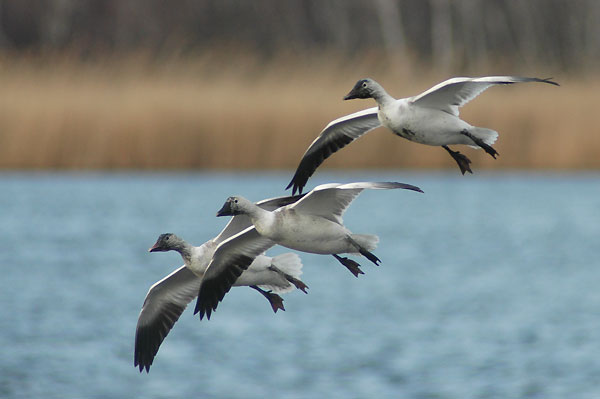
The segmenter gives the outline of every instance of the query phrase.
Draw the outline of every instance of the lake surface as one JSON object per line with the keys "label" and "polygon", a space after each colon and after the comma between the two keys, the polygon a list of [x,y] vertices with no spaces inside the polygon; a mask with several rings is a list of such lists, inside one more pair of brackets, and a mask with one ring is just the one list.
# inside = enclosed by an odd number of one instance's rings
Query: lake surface
{"label": "lake surface", "polygon": [[[294,292],[284,295],[286,311],[273,314],[266,300],[249,288],[233,288],[210,320],[199,321],[188,308],[164,342],[148,375],[133,368],[133,345],[136,319],[149,286],[183,263],[176,253],[147,253],[159,234],[171,231],[198,245],[217,234],[228,220],[213,216],[228,196],[237,193],[254,200],[282,195],[291,173],[56,174],[0,173],[0,262],[2,269],[0,296],[0,398],[388,398],[600,398],[600,175],[596,173],[563,174],[485,173],[462,177],[456,173],[423,173],[400,171],[351,172],[344,174],[318,173],[308,186],[331,181],[393,180],[420,185],[425,195],[402,190],[364,192],[345,214],[346,225],[356,233],[377,233],[381,239],[375,254],[383,260],[379,268],[362,259],[364,275],[357,279],[331,257],[301,254],[309,294]],[[286,252],[276,247],[269,254]]]}

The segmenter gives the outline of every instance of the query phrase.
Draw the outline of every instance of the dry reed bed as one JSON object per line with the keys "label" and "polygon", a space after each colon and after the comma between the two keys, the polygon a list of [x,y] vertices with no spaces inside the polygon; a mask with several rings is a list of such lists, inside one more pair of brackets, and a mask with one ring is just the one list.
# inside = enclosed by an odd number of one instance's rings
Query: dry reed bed
{"label": "dry reed bed", "polygon": [[[293,59],[267,64],[249,61],[241,65],[231,60],[217,65],[203,58],[195,61],[165,63],[153,68],[135,60],[109,62],[102,65],[87,65],[70,61],[42,63],[4,60],[0,65],[0,168],[66,168],[70,169],[121,168],[220,168],[233,169],[294,168],[307,146],[329,121],[342,115],[375,105],[372,101],[341,101],[342,97],[359,77],[370,76],[380,81],[396,98],[416,94],[447,77],[429,74],[418,79],[418,71],[387,71],[366,63],[352,68],[330,62],[297,64]],[[472,124],[493,128],[501,134],[496,147],[501,156],[495,161],[481,151],[465,148],[461,150],[473,160],[475,168],[600,168],[600,114],[597,109],[600,102],[600,79],[573,80],[556,76],[562,87],[529,84],[492,88],[461,110],[463,117]],[[381,128],[326,160],[325,167],[381,168],[456,168],[452,160],[442,149],[417,145],[397,138]]]}

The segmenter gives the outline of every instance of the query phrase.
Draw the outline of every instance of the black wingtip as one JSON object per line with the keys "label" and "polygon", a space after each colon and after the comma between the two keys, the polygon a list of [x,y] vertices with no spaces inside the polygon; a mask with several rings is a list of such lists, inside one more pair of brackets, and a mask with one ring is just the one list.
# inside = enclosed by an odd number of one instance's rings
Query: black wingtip
{"label": "black wingtip", "polygon": [[299,185],[296,181],[296,176],[294,176],[294,177],[286,187],[285,190],[292,188],[292,196],[296,194],[297,191],[299,195],[302,194],[303,185]]}
{"label": "black wingtip", "polygon": [[[206,311],[207,310],[202,307],[201,308],[200,300],[199,302],[197,299],[196,304],[194,311],[194,315],[199,314],[199,319],[201,320],[205,317]],[[210,313],[207,317],[207,319],[210,319]]]}
{"label": "black wingtip", "polygon": [[[293,178],[285,188],[285,190],[287,190],[294,185],[294,180]],[[294,195],[295,191],[295,185],[293,191],[292,195]]]}
{"label": "black wingtip", "polygon": [[540,79],[541,82],[550,84],[558,86],[560,86],[560,84],[554,81],[552,81],[553,77],[549,77],[551,78],[546,78]]}
{"label": "black wingtip", "polygon": [[143,362],[138,360],[136,356],[136,358],[134,361],[134,367],[139,368],[139,372],[142,373],[145,369],[146,373],[149,373],[150,366],[152,365],[152,360],[151,360],[148,362]]}
{"label": "black wingtip", "polygon": [[413,191],[421,193],[425,193],[424,192],[420,187],[409,184],[402,184],[404,185],[402,188]]}

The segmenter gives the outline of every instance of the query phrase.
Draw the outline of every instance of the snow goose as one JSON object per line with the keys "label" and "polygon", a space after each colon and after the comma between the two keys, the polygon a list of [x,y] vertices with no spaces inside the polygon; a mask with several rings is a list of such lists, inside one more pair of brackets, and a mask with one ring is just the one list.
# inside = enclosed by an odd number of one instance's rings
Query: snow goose
{"label": "snow goose", "polygon": [[[134,365],[139,367],[140,371],[148,371],[161,344],[189,303],[197,296],[202,279],[214,253],[218,251],[219,245],[250,225],[250,220],[245,216],[241,215],[233,218],[218,236],[196,248],[177,236],[169,233],[160,235],[150,252],[165,251],[178,251],[184,260],[184,265],[153,285],[148,292],[138,319],[135,340]],[[296,288],[306,293],[307,287],[299,278],[302,273],[302,264],[297,254],[285,253],[271,258],[261,254],[254,258],[247,270],[235,281],[234,286],[249,286],[266,297],[275,313],[279,309],[284,310],[283,299],[277,294],[288,292]],[[263,201],[256,205],[272,209],[297,199],[301,196],[295,196]],[[235,248],[228,247],[230,253],[236,253]],[[229,245],[236,244],[236,240],[231,240]]]}
{"label": "snow goose", "polygon": [[[374,235],[354,234],[343,225],[342,215],[354,199],[365,189],[406,189],[422,192],[418,187],[407,184],[391,182],[361,182],[345,184],[330,183],[318,186],[297,202],[270,211],[256,205],[244,198],[237,196],[228,198],[222,208],[218,211],[217,216],[248,215],[253,225],[236,236],[238,240],[243,240],[247,248],[255,247],[254,251],[258,252],[276,244],[300,251],[318,254],[331,254],[357,277],[362,273],[358,263],[346,257],[338,256],[343,253],[358,254],[362,255],[378,266],[380,260],[371,252],[378,244],[378,237]],[[234,262],[215,262],[216,253],[200,286],[195,312],[200,312],[200,318],[214,310],[236,280],[232,276],[240,273],[239,269],[243,267],[244,261]],[[253,253],[249,251],[245,254],[251,259]],[[245,263],[251,262],[247,258]]]}
{"label": "snow goose", "polygon": [[540,82],[559,86],[556,82],[549,79],[509,76],[490,76],[477,78],[458,77],[447,80],[414,97],[396,99],[389,95],[380,84],[371,79],[360,79],[343,100],[373,98],[379,106],[357,112],[340,118],[330,122],[306,150],[292,179],[286,189],[292,188],[292,193],[301,192],[307,181],[321,163],[332,154],[373,129],[383,125],[397,135],[411,141],[444,148],[457,163],[463,175],[467,172],[472,173],[469,165],[471,161],[460,152],[451,150],[447,145],[464,144],[476,148],[482,148],[494,158],[499,154],[492,146],[498,135],[494,130],[472,126],[459,118],[459,108],[467,103],[491,86],[501,84],[505,85],[523,82]]}

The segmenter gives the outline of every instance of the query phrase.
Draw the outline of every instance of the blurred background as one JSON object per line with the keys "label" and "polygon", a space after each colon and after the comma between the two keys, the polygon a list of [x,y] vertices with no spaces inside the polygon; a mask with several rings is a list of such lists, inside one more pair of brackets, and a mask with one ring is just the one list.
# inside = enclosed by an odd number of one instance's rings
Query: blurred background
{"label": "blurred background", "polygon": [[[600,235],[600,2],[596,0],[252,0],[159,1],[155,0],[0,0],[0,348],[0,398],[258,398],[589,399],[600,399],[600,277],[598,239]],[[418,94],[449,77],[495,75],[553,77],[561,87],[531,83],[491,88],[460,111],[467,122],[499,131],[498,160],[472,148],[460,148],[473,162],[473,175],[461,176],[454,161],[442,150],[400,140],[381,127],[329,158],[310,180],[306,189],[331,181],[393,180],[419,185],[426,194],[394,190],[363,193],[345,215],[345,223],[353,232],[379,234],[380,268],[361,261],[365,274],[356,279],[329,257],[300,253],[309,294],[294,292],[284,295],[286,311],[274,315],[265,300],[248,289],[232,289],[210,321],[199,321],[188,308],[162,345],[148,375],[132,367],[136,321],[148,288],[183,263],[176,253],[148,254],[159,233],[174,232],[197,246],[216,235],[229,220],[213,217],[227,196],[240,193],[253,201],[281,195],[307,146],[330,120],[374,105],[373,101],[341,101],[359,78],[373,77],[397,98]]]}
{"label": "blurred background", "polygon": [[[481,151],[466,150],[477,168],[587,169],[600,167],[599,117],[596,109],[600,98],[600,4],[594,0],[481,1],[417,0],[338,1],[296,0],[216,1],[99,0],[3,0],[0,9],[0,169],[155,169],[160,168],[293,169],[307,146],[331,119],[374,105],[370,101],[341,101],[357,79],[369,76],[382,83],[395,98],[417,94],[450,76],[508,74],[553,78],[561,84],[560,88],[536,84],[494,88],[461,110],[469,123],[493,128],[501,134],[496,147],[502,156],[496,162]],[[370,135],[326,161],[323,167],[455,168],[454,161],[442,152],[398,140],[382,128],[379,133]]]}

